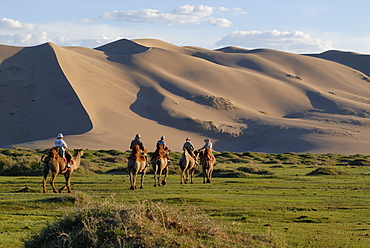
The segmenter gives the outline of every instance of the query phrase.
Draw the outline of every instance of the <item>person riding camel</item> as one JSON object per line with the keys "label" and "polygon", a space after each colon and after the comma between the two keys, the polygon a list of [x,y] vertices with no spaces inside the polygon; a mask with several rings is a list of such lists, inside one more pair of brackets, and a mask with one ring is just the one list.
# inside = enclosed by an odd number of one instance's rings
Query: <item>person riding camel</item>
{"label": "person riding camel", "polygon": [[66,157],[66,149],[68,149],[67,143],[63,140],[64,138],[63,134],[62,133],[58,133],[57,138],[54,143],[54,146],[58,148],[59,148],[59,155],[64,159],[66,164],[65,171],[70,170],[71,168],[71,164],[70,166],[71,160],[71,156],[68,156],[69,158]]}
{"label": "person riding camel", "polygon": [[[195,148],[194,147],[190,140],[190,138],[186,138],[186,142],[183,145],[183,150],[184,148],[188,150],[189,155],[195,159],[196,159],[196,157],[194,153]],[[197,163],[199,162],[195,161],[196,164],[199,164]]]}
{"label": "person riding camel", "polygon": [[[162,145],[163,149],[165,149],[167,147],[165,141],[165,136],[161,136],[160,139],[161,140],[158,140],[156,144],[156,148],[159,146],[157,145]],[[153,153],[152,160],[158,155],[157,152],[157,148],[156,151]],[[170,162],[170,160],[167,154],[166,155],[168,163]]]}
{"label": "person riding camel", "polygon": [[148,156],[144,155],[144,149],[145,149],[142,141],[140,140],[141,138],[140,134],[136,134],[135,138],[133,139],[135,140],[132,140],[130,145],[130,149],[133,150],[134,146],[137,145],[138,145],[140,149],[140,153],[143,154],[146,160],[146,164],[147,168],[149,166],[147,157]]}
{"label": "person riding camel", "polygon": [[207,139],[204,140],[205,143],[202,147],[198,149],[199,152],[207,147],[209,147],[212,153],[213,159],[215,159],[215,158],[212,151],[212,144],[211,140],[207,138]]}

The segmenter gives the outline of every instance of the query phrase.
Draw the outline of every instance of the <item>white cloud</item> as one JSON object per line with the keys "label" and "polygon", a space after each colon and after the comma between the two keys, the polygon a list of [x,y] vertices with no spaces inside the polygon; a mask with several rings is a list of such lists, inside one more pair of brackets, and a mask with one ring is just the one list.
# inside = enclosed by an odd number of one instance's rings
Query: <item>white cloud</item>
{"label": "white cloud", "polygon": [[196,6],[192,5],[184,5],[179,7],[178,7],[173,10],[172,13],[176,15],[180,15],[197,16],[201,18],[203,17],[210,16],[214,13],[215,9],[216,8],[208,6],[200,5]]}
{"label": "white cloud", "polygon": [[87,18],[84,18],[80,20],[80,23],[94,23],[96,22]]}
{"label": "white cloud", "polygon": [[218,7],[217,9],[220,11],[227,12],[225,11],[229,11],[229,9],[224,7]]}
{"label": "white cloud", "polygon": [[6,18],[2,18],[0,21],[0,29],[15,29],[28,30],[32,30],[34,29],[34,25],[30,23],[28,23],[22,24],[21,22],[11,19]]}
{"label": "white cloud", "polygon": [[100,36],[95,38],[79,39],[70,39],[66,37],[57,37],[54,41],[57,45],[62,46],[75,46],[93,48],[112,42],[118,39],[120,39],[123,37],[110,37]]}
{"label": "white cloud", "polygon": [[8,44],[20,46],[28,46],[37,45],[50,41],[48,37],[46,32],[43,31],[38,33],[33,34],[29,33],[20,33],[14,34],[0,35],[0,43],[3,44]]}
{"label": "white cloud", "polygon": [[208,21],[209,24],[220,27],[228,27],[232,26],[233,23],[225,18],[210,18]]}
{"label": "white cloud", "polygon": [[0,44],[6,44],[16,46],[33,46],[42,44],[48,42],[52,42],[60,46],[76,46],[92,48],[100,46],[107,43],[112,42],[123,37],[112,37],[100,36],[93,38],[77,39],[73,39],[65,35],[57,35],[53,37],[53,38],[49,36],[47,32],[43,31],[38,33],[20,33],[12,34],[0,35]]}
{"label": "white cloud", "polygon": [[226,36],[216,43],[216,45],[221,46],[231,46],[229,45],[239,46],[251,49],[256,48],[266,48],[290,52],[298,53],[317,52],[321,52],[332,48],[332,42],[314,38],[309,35],[305,33],[300,31],[296,31],[292,32],[272,30],[273,31],[237,31],[233,32]]}
{"label": "white cloud", "polygon": [[233,8],[234,13],[232,14],[235,16],[240,15],[244,15],[248,13],[240,8]]}
{"label": "white cloud", "polygon": [[231,22],[224,18],[218,18],[212,17],[219,11],[228,11],[228,9],[221,7],[218,8],[209,6],[200,5],[196,6],[192,5],[184,5],[176,8],[169,13],[163,13],[158,10],[154,9],[145,9],[125,11],[118,11],[106,12],[100,15],[100,18],[104,19],[108,19],[126,22],[141,22],[162,23],[168,25],[193,24],[199,24],[202,22],[207,22],[213,25],[224,27],[229,27],[231,24]]}

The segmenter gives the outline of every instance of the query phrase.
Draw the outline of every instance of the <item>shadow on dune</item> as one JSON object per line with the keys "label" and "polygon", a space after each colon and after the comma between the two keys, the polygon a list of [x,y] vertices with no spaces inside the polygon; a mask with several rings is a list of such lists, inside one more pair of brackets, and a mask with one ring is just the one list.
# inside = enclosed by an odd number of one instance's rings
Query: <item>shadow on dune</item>
{"label": "shadow on dune", "polygon": [[23,48],[18,52],[3,61],[0,66],[1,89],[0,96],[1,100],[0,107],[2,113],[0,127],[1,146],[6,146],[19,143],[30,142],[45,139],[54,138],[58,132],[62,132],[66,135],[73,135],[85,133],[92,129],[92,123],[89,116],[60,67],[51,43],[46,43],[39,46]]}
{"label": "shadow on dune", "polygon": [[161,105],[165,97],[153,88],[149,87],[144,87],[142,86],[137,94],[137,98],[134,103],[130,106],[130,110],[142,117],[148,119],[155,121],[162,125],[168,125],[168,121],[170,121],[168,114]]}
{"label": "shadow on dune", "polygon": [[265,124],[252,120],[244,120],[243,123],[247,124],[248,128],[243,130],[243,135],[230,139],[223,139],[214,143],[216,150],[220,151],[241,152],[248,151],[255,152],[276,153],[295,152],[299,153],[309,151],[317,146],[303,139],[305,135],[312,133],[312,131],[299,128],[274,126],[269,124]]}
{"label": "shadow on dune", "polygon": [[317,109],[323,110],[330,113],[338,109],[338,105],[334,102],[326,98],[320,94],[312,91],[307,91],[306,94],[311,103],[312,106]]}

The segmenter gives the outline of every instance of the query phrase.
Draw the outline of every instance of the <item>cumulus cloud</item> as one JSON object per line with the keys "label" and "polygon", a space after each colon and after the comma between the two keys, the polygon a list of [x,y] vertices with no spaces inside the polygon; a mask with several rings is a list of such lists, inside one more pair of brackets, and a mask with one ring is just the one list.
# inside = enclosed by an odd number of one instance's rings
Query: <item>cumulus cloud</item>
{"label": "cumulus cloud", "polygon": [[18,21],[11,19],[6,18],[2,18],[0,21],[0,29],[15,29],[28,30],[32,30],[34,29],[34,25],[30,23],[26,23],[24,24]]}
{"label": "cumulus cloud", "polygon": [[332,47],[332,42],[319,39],[312,37],[304,32],[298,31],[293,32],[272,30],[273,31],[236,31],[224,36],[221,40],[216,43],[216,45],[221,46],[239,46],[251,49],[256,48],[267,48],[284,51],[298,53],[315,52],[319,52],[331,49]]}
{"label": "cumulus cloud", "polygon": [[225,18],[210,18],[208,22],[209,24],[221,27],[228,27],[232,26],[233,23]]}
{"label": "cumulus cloud", "polygon": [[240,8],[233,8],[234,13],[232,14],[235,16],[240,15],[244,15],[248,13]]}
{"label": "cumulus cloud", "polygon": [[92,48],[100,46],[116,40],[122,37],[113,37],[99,36],[94,38],[80,39],[73,39],[65,35],[57,35],[53,37],[50,37],[47,32],[43,31],[38,33],[20,33],[12,34],[0,35],[0,44],[7,44],[15,46],[33,46],[42,44],[48,42],[52,42],[60,46],[76,46]]}
{"label": "cumulus cloud", "polygon": [[96,22],[87,18],[84,18],[80,20],[80,23],[94,23]]}
{"label": "cumulus cloud", "polygon": [[214,7],[202,5],[184,5],[176,8],[169,13],[163,13],[158,10],[154,9],[145,9],[125,11],[118,11],[106,12],[100,15],[100,18],[126,22],[141,22],[162,23],[168,25],[193,24],[199,24],[202,22],[207,22],[213,25],[223,27],[229,27],[232,23],[225,18],[217,18],[213,16],[220,11],[228,11],[228,9],[221,7]]}
{"label": "cumulus cloud", "polygon": [[50,41],[46,32],[43,31],[38,33],[33,34],[29,33],[20,33],[12,34],[0,35],[0,43],[3,44],[8,44],[22,46],[28,46],[37,45]]}

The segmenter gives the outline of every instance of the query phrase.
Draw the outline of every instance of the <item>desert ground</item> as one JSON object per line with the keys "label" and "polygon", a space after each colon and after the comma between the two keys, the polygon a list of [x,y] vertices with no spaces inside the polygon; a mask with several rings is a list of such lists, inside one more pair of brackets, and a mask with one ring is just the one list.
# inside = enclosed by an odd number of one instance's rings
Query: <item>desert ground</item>
{"label": "desert ground", "polygon": [[19,47],[0,45],[0,147],[7,148],[15,146],[31,148],[47,148],[53,146],[57,133],[62,132],[70,148],[128,150],[131,140],[139,133],[148,151],[154,150],[156,141],[164,134],[168,147],[174,151],[181,151],[185,138],[190,137],[196,148],[201,148],[206,137],[212,140],[215,151],[284,153],[289,152],[370,154],[370,78],[369,55],[340,51],[327,51],[320,54],[296,54],[266,49],[249,50],[236,47],[226,47],[215,50],[189,46],[180,47],[156,39],[122,39],[93,49],[80,47],[61,47],[51,43],[30,47]]}

